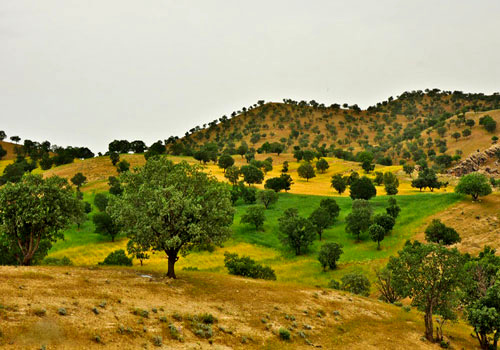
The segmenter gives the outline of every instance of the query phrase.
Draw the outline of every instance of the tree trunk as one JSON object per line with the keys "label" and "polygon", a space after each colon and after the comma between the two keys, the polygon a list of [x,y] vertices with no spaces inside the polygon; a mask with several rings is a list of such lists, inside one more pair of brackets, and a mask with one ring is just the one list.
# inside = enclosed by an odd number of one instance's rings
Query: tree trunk
{"label": "tree trunk", "polygon": [[433,334],[433,327],[432,310],[427,310],[424,317],[425,325],[425,335],[426,339],[432,342],[434,341]]}
{"label": "tree trunk", "polygon": [[377,250],[380,250],[380,241],[377,242],[378,244]]}
{"label": "tree trunk", "polygon": [[168,250],[170,251],[166,251],[166,252],[168,256],[168,266],[167,277],[171,278],[176,279],[175,270],[175,264],[178,260],[178,255],[177,257],[178,251],[176,250]]}

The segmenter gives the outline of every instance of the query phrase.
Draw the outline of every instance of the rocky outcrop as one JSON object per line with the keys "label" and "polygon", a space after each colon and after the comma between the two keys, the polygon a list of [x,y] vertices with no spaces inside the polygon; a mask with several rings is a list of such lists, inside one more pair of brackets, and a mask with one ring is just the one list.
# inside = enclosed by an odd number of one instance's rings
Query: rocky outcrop
{"label": "rocky outcrop", "polygon": [[[482,168],[487,162],[496,157],[496,152],[500,150],[500,145],[494,145],[484,151],[478,151],[472,154],[454,167],[448,170],[448,174],[456,176],[462,176],[472,172],[481,172],[492,175],[500,175],[499,170],[488,166],[483,169]],[[496,161],[494,166],[498,166],[498,161]]]}

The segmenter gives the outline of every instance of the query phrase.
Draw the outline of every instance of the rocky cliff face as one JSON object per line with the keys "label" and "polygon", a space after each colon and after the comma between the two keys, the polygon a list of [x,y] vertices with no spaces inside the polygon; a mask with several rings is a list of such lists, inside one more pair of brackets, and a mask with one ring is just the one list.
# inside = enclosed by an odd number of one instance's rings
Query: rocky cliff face
{"label": "rocky cliff face", "polygon": [[494,166],[485,166],[485,164],[492,160],[497,158],[496,152],[500,152],[500,145],[494,145],[484,151],[479,151],[472,154],[467,158],[462,161],[454,167],[448,170],[448,174],[456,176],[462,176],[472,172],[481,172],[490,175],[495,176],[499,176],[500,174],[499,168],[500,164],[498,160],[494,161]]}

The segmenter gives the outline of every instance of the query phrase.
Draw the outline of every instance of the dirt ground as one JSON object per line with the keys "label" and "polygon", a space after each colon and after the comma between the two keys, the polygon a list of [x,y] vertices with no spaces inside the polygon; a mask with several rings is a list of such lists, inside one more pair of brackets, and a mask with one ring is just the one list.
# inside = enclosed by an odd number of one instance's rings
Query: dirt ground
{"label": "dirt ground", "polygon": [[[399,307],[337,291],[308,288],[294,285],[246,279],[218,274],[179,271],[177,280],[169,280],[157,275],[146,276],[130,269],[58,267],[0,267],[0,348],[5,349],[197,349],[310,349],[311,345],[325,349],[438,349],[437,345],[422,341],[423,327],[422,315],[414,309],[408,312]],[[444,329],[455,347],[470,349],[475,348],[475,342],[470,336],[470,327],[459,323]],[[212,335],[204,338],[195,317],[202,319],[202,314],[212,314],[216,319],[210,326]],[[279,329],[288,329],[291,335],[291,340],[280,340]]]}
{"label": "dirt ground", "polygon": [[496,193],[482,198],[477,202],[473,202],[469,197],[467,200],[460,202],[444,211],[430,217],[425,222],[418,230],[415,238],[421,241],[425,241],[425,229],[432,219],[439,219],[446,225],[452,227],[458,232],[461,237],[461,242],[454,245],[463,253],[467,252],[473,254],[478,254],[486,244],[496,249],[500,255],[500,194]]}

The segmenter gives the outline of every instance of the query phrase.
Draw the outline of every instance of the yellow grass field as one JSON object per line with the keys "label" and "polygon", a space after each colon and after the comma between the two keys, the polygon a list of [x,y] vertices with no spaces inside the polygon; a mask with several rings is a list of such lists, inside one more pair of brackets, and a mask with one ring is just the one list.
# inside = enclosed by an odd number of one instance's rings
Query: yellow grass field
{"label": "yellow grass field", "polygon": [[[365,175],[359,163],[330,157],[325,157],[331,167],[323,174],[316,171],[316,176],[308,181],[299,177],[296,171],[300,165],[291,154],[283,154],[279,156],[266,154],[256,154],[256,160],[263,160],[269,157],[273,157],[273,170],[266,174],[265,179],[281,175],[283,161],[289,161],[289,173],[293,179],[294,183],[291,187],[290,193],[299,194],[322,195],[339,195],[331,188],[330,179],[335,174],[348,174],[352,171],[356,171],[362,176],[374,177],[373,172]],[[43,172],[45,178],[54,175],[65,177],[69,179],[78,172],[82,172],[87,178],[88,183],[82,187],[82,191],[100,191],[108,189],[107,180],[110,175],[118,175],[116,169],[111,163],[108,157],[98,157],[85,160],[77,160],[73,163],[57,167]],[[399,194],[418,194],[419,190],[411,187],[411,179],[402,170],[402,166],[385,166],[377,165],[374,171],[393,172],[398,176],[400,183]],[[201,166],[219,180],[227,182],[222,169],[211,162]],[[125,159],[131,164],[131,168],[144,165],[146,159],[141,155],[121,155],[121,159]],[[174,162],[186,161],[191,164],[200,164],[194,158],[179,156],[166,156]],[[446,181],[450,181],[450,186],[433,191],[439,193],[454,191],[452,185],[457,181],[452,177],[441,177]],[[241,166],[247,164],[240,156],[234,156],[236,166]],[[385,194],[383,186],[377,186],[377,194]],[[264,184],[258,184],[257,188],[264,189]],[[350,191],[346,191],[342,196],[348,196]],[[313,167],[316,161],[312,161]]]}

